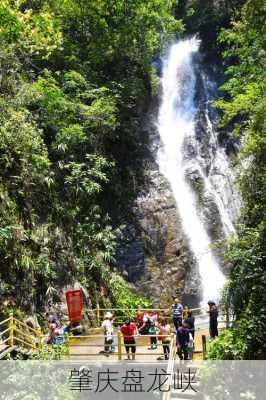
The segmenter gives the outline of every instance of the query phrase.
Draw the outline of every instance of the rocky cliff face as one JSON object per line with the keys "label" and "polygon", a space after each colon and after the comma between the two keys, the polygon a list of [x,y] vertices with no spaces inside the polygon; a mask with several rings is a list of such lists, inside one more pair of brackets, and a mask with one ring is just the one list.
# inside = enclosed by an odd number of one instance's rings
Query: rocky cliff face
{"label": "rocky cliff face", "polygon": [[[147,144],[145,166],[145,182],[136,199],[133,210],[133,222],[126,222],[117,251],[117,268],[129,281],[134,283],[138,291],[152,299],[154,306],[167,307],[171,301],[171,297],[175,292],[182,296],[183,302],[192,306],[198,305],[201,295],[201,284],[199,274],[195,260],[189,249],[188,241],[182,230],[181,219],[169,184],[165,178],[160,172],[156,161],[158,148],[160,144],[156,123],[158,112],[158,105],[153,104],[143,124],[143,138]],[[227,227],[221,217],[221,212],[211,191],[206,190],[206,178],[231,215],[231,220],[235,218],[238,202],[234,195],[233,180],[229,161],[225,159],[225,148],[230,147],[231,139],[228,137],[221,141],[212,124],[218,119],[210,103],[216,95],[217,89],[206,73],[199,69],[197,73],[196,95],[195,102],[197,108],[195,136],[192,140],[184,143],[184,155],[187,164],[186,175],[196,197],[198,212],[204,221],[208,233],[214,244],[225,237]],[[226,268],[223,262],[221,249],[215,251],[225,272]]]}
{"label": "rocky cliff face", "polygon": [[171,296],[176,293],[189,298],[191,304],[197,304],[199,295],[200,282],[198,274],[195,270],[195,263],[189,251],[187,241],[182,232],[182,228],[176,204],[168,182],[160,172],[156,161],[156,157],[159,141],[156,125],[157,107],[153,106],[144,123],[143,132],[149,140],[147,155],[145,175],[145,183],[139,195],[136,199],[133,211],[134,217],[134,223],[127,223],[122,233],[117,252],[117,267],[127,280],[134,283],[138,291],[152,299],[154,306],[159,307],[167,307],[171,301]]}

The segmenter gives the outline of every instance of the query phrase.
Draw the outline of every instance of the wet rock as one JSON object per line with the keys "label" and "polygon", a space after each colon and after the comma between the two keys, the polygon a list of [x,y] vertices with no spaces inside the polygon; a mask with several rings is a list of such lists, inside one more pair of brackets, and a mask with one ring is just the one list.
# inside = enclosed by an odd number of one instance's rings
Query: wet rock
{"label": "wet rock", "polygon": [[146,181],[140,195],[136,198],[133,210],[134,214],[134,223],[127,223],[122,233],[116,257],[116,265],[122,274],[125,269],[128,274],[127,279],[135,284],[138,291],[152,299],[154,306],[168,307],[172,300],[172,294],[178,291],[182,294],[185,284],[186,274],[190,269],[192,260],[186,239],[183,234],[176,204],[169,184],[159,170],[156,160],[158,137],[156,129],[153,123],[154,119],[150,115],[146,127],[146,132],[149,136],[151,142],[150,149],[152,149],[151,157],[155,161],[151,165],[152,169],[146,171]]}
{"label": "wet rock", "polygon": [[[157,129],[154,123],[157,117],[159,101],[148,113],[142,127],[145,144],[148,140],[146,178],[133,207],[134,221],[123,221],[125,226],[122,232],[116,256],[116,267],[129,281],[133,282],[138,291],[152,299],[154,306],[168,307],[171,302],[173,292],[182,295],[185,302],[194,306],[198,305],[201,297],[202,287],[198,268],[186,237],[183,232],[180,216],[170,186],[159,170],[156,160],[157,151],[160,145]],[[223,206],[228,212],[232,221],[236,217],[239,204],[234,197],[233,178],[232,169],[226,159],[226,152],[233,147],[232,141],[225,137],[221,143],[219,135],[214,131],[218,113],[211,107],[211,102],[217,95],[217,88],[208,78],[205,72],[198,70],[197,77],[195,104],[198,109],[195,120],[195,136],[186,138],[183,147],[183,155],[186,167],[186,178],[194,194],[198,213],[203,221],[213,244],[224,238],[226,234],[219,207],[215,195],[218,195]],[[222,249],[214,249],[215,253],[220,260],[224,271],[229,269],[224,266]]]}

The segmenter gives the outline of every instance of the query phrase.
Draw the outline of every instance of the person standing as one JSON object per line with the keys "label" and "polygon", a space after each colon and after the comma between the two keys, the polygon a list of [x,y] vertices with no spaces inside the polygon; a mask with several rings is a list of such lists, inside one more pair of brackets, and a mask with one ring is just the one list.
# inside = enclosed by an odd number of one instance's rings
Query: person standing
{"label": "person standing", "polygon": [[189,330],[185,322],[183,322],[181,326],[177,328],[176,337],[177,353],[181,361],[182,360],[188,360],[188,346],[190,338],[189,337]]}
{"label": "person standing", "polygon": [[161,340],[162,342],[163,349],[164,355],[163,357],[159,357],[156,359],[160,360],[164,360],[163,359],[167,360],[169,359],[170,347],[170,337],[171,331],[170,324],[167,323],[166,319],[163,319],[161,322],[160,326],[159,324],[159,329],[158,340]]}
{"label": "person standing", "polygon": [[142,326],[138,330],[141,335],[149,335],[150,337],[150,347],[147,349],[152,350],[157,348],[157,343],[156,334],[157,332],[155,324],[155,319],[151,317],[152,316],[148,313],[145,313],[143,317],[143,322]]}
{"label": "person standing", "polygon": [[195,335],[195,317],[193,315],[192,311],[190,311],[188,312],[188,316],[185,320],[185,324],[186,323],[193,338],[194,341]]}
{"label": "person standing", "polygon": [[174,302],[172,305],[172,312],[173,322],[176,330],[182,325],[182,321],[183,307],[178,297],[175,297]]}
{"label": "person standing", "polygon": [[129,320],[126,320],[120,329],[120,331],[123,335],[124,343],[127,355],[127,359],[130,360],[130,349],[132,356],[132,360],[135,360],[136,346],[135,336],[137,333],[137,328],[135,324]]}
{"label": "person standing", "polygon": [[150,337],[150,345],[151,343],[150,349],[157,349],[157,337],[156,335],[158,331],[158,312],[154,311],[149,314],[149,317],[151,321],[151,325],[149,330],[149,334],[153,336]]}
{"label": "person standing", "polygon": [[135,317],[136,325],[138,329],[143,325],[143,321],[144,313],[141,309],[140,306],[138,309]]}
{"label": "person standing", "polygon": [[149,316],[148,312],[145,312],[142,318],[142,325],[139,327],[138,328],[140,334],[143,335],[147,335],[149,334],[149,330],[151,326],[151,322],[152,322]]}
{"label": "person standing", "polygon": [[149,346],[148,350],[153,350],[157,349],[157,330],[158,332],[157,324],[156,320],[150,316],[150,326],[149,330],[150,340],[150,348]]}
{"label": "person standing", "polygon": [[213,338],[217,337],[218,335],[218,309],[215,302],[214,301],[210,301],[208,302],[209,308],[209,312],[208,310],[209,316],[209,329],[210,337]]}
{"label": "person standing", "polygon": [[107,312],[104,317],[104,321],[103,321],[101,326],[104,330],[105,339],[104,346],[104,352],[107,353],[112,353],[115,351],[114,340],[113,318],[113,316],[111,312]]}
{"label": "person standing", "polygon": [[184,320],[188,318],[189,309],[188,306],[185,306],[183,309],[182,316]]}

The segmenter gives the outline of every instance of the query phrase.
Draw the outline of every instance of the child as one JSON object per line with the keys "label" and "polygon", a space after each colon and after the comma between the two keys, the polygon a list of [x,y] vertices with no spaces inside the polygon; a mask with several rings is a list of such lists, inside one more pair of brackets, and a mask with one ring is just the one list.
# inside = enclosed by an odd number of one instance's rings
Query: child
{"label": "child", "polygon": [[150,347],[147,349],[152,350],[157,349],[157,338],[156,336],[157,332],[157,328],[154,321],[152,320],[151,319],[151,324],[149,330],[150,340]]}

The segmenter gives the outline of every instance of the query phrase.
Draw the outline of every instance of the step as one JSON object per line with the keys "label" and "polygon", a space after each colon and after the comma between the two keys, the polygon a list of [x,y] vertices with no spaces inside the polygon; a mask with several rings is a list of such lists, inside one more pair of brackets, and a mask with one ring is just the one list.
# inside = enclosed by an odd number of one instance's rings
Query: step
{"label": "step", "polygon": [[[196,376],[195,376],[193,380],[192,381],[193,374],[190,379],[191,386],[194,386],[195,383],[197,386],[200,382],[200,378]],[[189,376],[187,376],[189,375],[183,374],[182,382],[183,384],[183,388],[185,384],[186,387],[189,382]],[[174,382],[177,386],[177,377],[175,381],[173,377],[172,384],[173,390],[174,388]],[[179,383],[181,380],[180,378]],[[184,375],[185,375],[185,379],[184,376]]]}
{"label": "step", "polygon": [[16,350],[17,350],[18,346],[14,346],[10,347],[11,346],[7,346],[1,350],[0,355],[0,359],[2,359],[8,354]]}
{"label": "step", "polygon": [[188,389],[183,392],[180,390],[173,390],[170,397],[174,399],[191,400],[197,400],[201,398],[201,396],[197,391],[197,393],[192,390],[191,390]]}
{"label": "step", "polygon": [[199,395],[192,397],[192,395],[189,399],[189,397],[185,397],[181,395],[177,397],[176,397],[172,395],[170,396],[170,400],[176,400],[174,399],[179,400],[204,400],[202,396],[200,395]]}
{"label": "step", "polygon": [[180,394],[180,396],[176,396],[171,394],[170,396],[170,400],[176,400],[174,399],[179,400],[204,400],[202,396],[201,395],[197,395],[193,396],[192,395],[189,397],[184,397],[183,394]]}
{"label": "step", "polygon": [[[196,375],[197,371],[197,367],[192,364],[188,365],[181,365],[179,371],[179,384],[181,384],[181,375],[182,377],[182,389],[174,388],[174,384],[178,385],[178,381],[173,379],[172,381],[171,396],[169,397],[182,400],[188,399],[192,399],[196,400],[201,398],[199,392],[200,378]],[[175,369],[174,373],[176,374],[178,373]],[[193,387],[196,391],[196,392],[192,389]],[[190,376],[188,370],[190,370]]]}
{"label": "step", "polygon": [[190,381],[190,384],[189,386],[188,384],[189,382],[187,381],[182,381],[182,389],[178,389],[177,386],[175,389],[174,384],[173,382],[172,385],[172,390],[175,391],[181,391],[186,387],[188,386],[188,389],[186,391],[192,390],[193,392],[193,389],[191,387],[195,388],[195,390],[199,391],[199,387],[200,381],[198,380],[192,380],[194,381]]}

